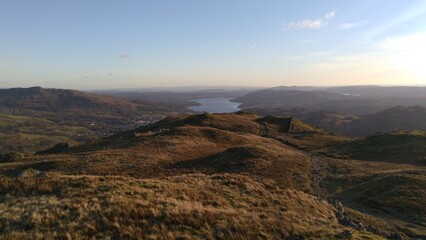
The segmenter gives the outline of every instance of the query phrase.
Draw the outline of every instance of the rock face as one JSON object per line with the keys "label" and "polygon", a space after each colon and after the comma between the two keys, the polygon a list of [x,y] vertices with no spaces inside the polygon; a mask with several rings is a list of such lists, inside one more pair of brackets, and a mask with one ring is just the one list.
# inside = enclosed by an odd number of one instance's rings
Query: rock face
{"label": "rock face", "polygon": [[25,156],[23,154],[19,153],[7,153],[5,154],[0,154],[0,163],[4,163],[17,161],[23,159]]}
{"label": "rock face", "polygon": [[263,137],[267,137],[269,133],[269,128],[267,123],[265,122],[261,122],[259,125],[260,129],[259,130],[259,135]]}
{"label": "rock face", "polygon": [[348,212],[345,212],[344,208],[341,202],[337,200],[333,202],[337,210],[336,217],[338,219],[339,223],[345,226],[350,227],[357,230],[363,231],[367,230],[361,222],[354,222],[351,218]]}
{"label": "rock face", "polygon": [[[367,231],[372,233],[378,235],[386,236],[387,239],[394,240],[403,240],[403,236],[398,232],[392,234],[388,234],[381,232],[377,229],[374,226],[370,225],[366,227],[361,223],[363,222],[357,222],[352,220],[348,212],[346,212],[341,202],[337,200],[335,200],[331,202],[337,210],[336,213],[336,217],[341,225],[349,227],[359,231]],[[341,237],[348,238],[352,238],[352,235],[350,231],[346,230],[340,234],[338,235]]]}
{"label": "rock face", "polygon": [[387,235],[387,239],[392,240],[403,240],[403,238],[401,234],[402,233],[397,232],[395,233],[388,236]]}
{"label": "rock face", "polygon": [[62,142],[64,143],[59,143],[55,145],[51,148],[46,150],[36,152],[36,154],[50,154],[63,152],[63,151],[68,149],[72,147],[71,146],[70,142]]}

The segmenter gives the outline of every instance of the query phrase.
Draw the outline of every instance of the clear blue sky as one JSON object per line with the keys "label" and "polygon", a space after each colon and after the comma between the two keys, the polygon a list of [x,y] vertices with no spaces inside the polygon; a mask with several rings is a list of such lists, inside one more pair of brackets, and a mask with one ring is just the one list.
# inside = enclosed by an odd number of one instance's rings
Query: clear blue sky
{"label": "clear blue sky", "polygon": [[105,88],[196,86],[228,85],[235,86],[322,85],[345,85],[368,84],[397,85],[426,85],[426,1],[352,0],[279,1],[267,0],[223,0],[207,1],[194,0],[164,1],[160,0],[144,1],[74,0],[64,1],[0,0],[0,88],[37,86],[84,89]]}

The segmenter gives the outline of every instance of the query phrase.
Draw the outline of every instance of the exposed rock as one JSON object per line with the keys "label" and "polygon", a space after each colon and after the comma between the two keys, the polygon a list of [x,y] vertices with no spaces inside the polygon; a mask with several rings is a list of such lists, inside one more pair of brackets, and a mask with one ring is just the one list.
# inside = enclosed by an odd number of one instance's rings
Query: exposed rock
{"label": "exposed rock", "polygon": [[379,230],[374,227],[375,226],[370,225],[366,227],[366,231],[368,231],[374,234],[378,235],[380,234]]}
{"label": "exposed rock", "polygon": [[391,235],[387,236],[387,239],[392,240],[403,240],[403,238],[401,234],[402,233],[397,232],[393,234],[389,234]]}
{"label": "exposed rock", "polygon": [[338,218],[339,223],[345,226],[350,227],[354,229],[362,231],[366,231],[367,230],[361,222],[354,222],[347,211],[346,213],[342,203],[340,201],[336,200],[335,201],[331,203],[333,203],[337,210],[336,215],[337,220]]}
{"label": "exposed rock", "polygon": [[343,214],[344,217],[341,219],[339,219],[340,224],[353,228],[357,230],[359,230],[359,225],[352,221],[352,220],[349,215],[349,213],[345,212]]}
{"label": "exposed rock", "polygon": [[360,222],[358,224],[357,222],[358,228],[358,230],[362,231],[366,231],[366,229],[364,225]]}
{"label": "exposed rock", "polygon": [[42,177],[47,175],[43,172],[35,169],[29,168],[31,169],[26,169],[22,171],[18,174],[18,177],[22,178],[35,177]]}
{"label": "exposed rock", "polygon": [[339,221],[340,220],[344,218],[344,208],[341,202],[337,200],[335,200],[334,205],[335,205],[337,209],[336,217]]}
{"label": "exposed rock", "polygon": [[267,122],[262,122],[258,125],[260,126],[259,133],[260,136],[267,137],[269,133],[270,128],[268,126]]}

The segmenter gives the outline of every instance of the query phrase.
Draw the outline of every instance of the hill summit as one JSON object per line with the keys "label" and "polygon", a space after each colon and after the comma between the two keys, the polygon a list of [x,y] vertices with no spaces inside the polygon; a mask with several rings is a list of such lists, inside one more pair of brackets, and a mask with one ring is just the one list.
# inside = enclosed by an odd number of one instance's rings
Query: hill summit
{"label": "hill summit", "polygon": [[0,109],[3,113],[7,110],[11,112],[19,112],[32,110],[34,111],[78,113],[87,114],[123,115],[128,116],[139,111],[150,111],[171,110],[148,101],[135,101],[123,98],[107,96],[74,90],[56,89],[50,89],[38,87],[32,87],[30,88],[22,88],[0,89]]}
{"label": "hill summit", "polygon": [[[413,236],[422,236],[421,227],[425,218],[411,215],[424,212],[425,192],[421,186],[426,182],[421,171],[405,166],[372,162],[365,168],[354,160],[331,159],[322,153],[331,146],[355,141],[309,125],[295,118],[271,116],[261,117],[251,113],[239,112],[226,114],[205,114],[171,116],[155,123],[119,133],[83,144],[60,144],[48,151],[0,163],[0,193],[6,196],[0,205],[2,216],[0,236],[8,238],[35,238],[40,235],[49,238],[129,238],[148,238],[258,239],[344,239],[351,236],[355,239],[382,239],[393,234],[396,227]],[[357,179],[366,178],[373,183],[377,178],[383,181],[394,181],[393,171],[407,180],[397,190],[392,192],[392,199],[374,198],[365,195]],[[385,224],[378,216],[359,212],[366,206],[381,211],[388,208],[388,214],[397,219],[395,225]],[[377,192],[378,196],[386,196],[386,190],[370,185],[369,190]],[[413,190],[412,197],[419,201],[404,201],[406,192],[403,188]],[[327,195],[341,197],[345,202],[326,200]],[[394,213],[395,209],[405,214]],[[405,205],[397,206],[402,201]]]}

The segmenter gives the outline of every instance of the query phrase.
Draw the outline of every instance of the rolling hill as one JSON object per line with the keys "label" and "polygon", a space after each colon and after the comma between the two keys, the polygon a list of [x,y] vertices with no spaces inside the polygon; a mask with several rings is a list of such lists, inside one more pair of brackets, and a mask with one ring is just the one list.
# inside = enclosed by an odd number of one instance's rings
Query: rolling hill
{"label": "rolling hill", "polygon": [[366,138],[338,145],[334,148],[337,153],[346,155],[350,158],[373,161],[380,161],[400,163],[411,164],[419,164],[426,165],[426,132],[418,131],[397,131],[382,134],[378,134],[366,137]]}
{"label": "rolling hill", "polygon": [[63,113],[72,114],[95,115],[115,117],[120,116],[127,117],[142,112],[153,112],[170,111],[172,108],[147,101],[134,101],[123,98],[100,95],[73,90],[55,89],[46,89],[39,87],[32,87],[30,88],[22,88],[0,89],[0,110],[4,113],[13,114],[17,114],[29,112],[34,113],[38,111],[60,114]]}
{"label": "rolling hill", "polygon": [[261,109],[248,109],[260,115],[293,116],[311,125],[320,127],[329,131],[344,135],[363,137],[380,132],[386,132],[400,130],[412,131],[413,130],[426,130],[426,125],[424,119],[426,119],[426,107],[417,105],[415,106],[395,106],[373,114],[367,115],[355,115],[342,112],[327,110],[313,111],[303,108],[295,108],[286,110],[282,108],[273,108],[269,109],[265,108]]}
{"label": "rolling hill", "polygon": [[60,141],[70,141],[76,143],[82,142],[136,127],[147,122],[163,118],[167,114],[180,111],[178,109],[162,104],[145,101],[137,101],[82,92],[73,90],[53,89],[46,89],[38,87],[26,88],[0,89],[0,134],[3,140],[0,144],[0,152],[18,151],[29,152],[40,150]]}
{"label": "rolling hill", "polygon": [[[379,87],[361,88],[352,87],[340,88],[299,88],[277,87],[249,93],[233,99],[233,101],[241,103],[240,109],[251,109],[255,108],[264,110],[271,109],[291,110],[295,108],[303,108],[309,112],[324,111],[334,111],[354,115],[370,115],[398,105],[405,106],[411,106],[415,105],[426,106],[426,95],[422,94],[426,92],[426,88],[383,88]],[[366,94],[358,94],[358,92]]]}
{"label": "rolling hill", "polygon": [[290,109],[291,108],[307,106],[311,106],[315,104],[350,99],[350,97],[335,93],[316,91],[288,90],[281,90],[278,88],[272,88],[258,91],[246,94],[240,97],[234,98],[233,101],[237,102],[242,103],[241,108],[277,108],[277,107]]}
{"label": "rolling hill", "polygon": [[363,116],[334,128],[335,131],[344,134],[349,135],[364,136],[373,134],[379,132],[386,132],[398,130],[426,130],[426,122],[424,121],[426,118],[426,107],[422,106],[397,106],[381,111],[375,114]]}
{"label": "rolling hill", "polygon": [[[37,235],[63,237],[93,236],[102,237],[109,236],[137,238],[149,233],[152,237],[187,238],[254,238],[258,237],[273,238],[294,238],[305,236],[313,239],[332,237],[347,229],[336,221],[333,205],[309,195],[309,158],[273,139],[261,137],[257,133],[258,127],[256,115],[244,113],[234,114],[205,114],[189,116],[169,117],[152,125],[125,132],[89,143],[75,146],[53,155],[45,154],[32,156],[24,161],[3,163],[0,172],[0,192],[13,196],[0,205],[0,209],[3,213],[2,234],[7,237],[29,237]],[[29,206],[33,204],[50,210],[43,212],[33,212],[28,220]],[[30,174],[44,171],[45,177],[22,178],[22,172]],[[19,206],[11,208],[12,199],[20,199]],[[354,231],[354,234],[365,235],[372,234]],[[81,210],[83,215],[74,215]],[[317,209],[314,214],[309,209]],[[54,201],[59,197],[61,202]],[[14,187],[13,183],[22,187]],[[56,216],[62,216],[60,221]]]}
{"label": "rolling hill", "polygon": [[[203,114],[168,117],[155,123],[82,144],[57,149],[0,163],[0,194],[7,194],[0,204],[2,215],[0,237],[7,239],[47,236],[53,238],[75,238],[86,236],[97,238],[113,237],[118,238],[164,238],[245,239],[250,238],[283,239],[344,239],[350,236],[355,239],[383,239],[398,230],[403,231],[403,236],[422,236],[423,218],[410,219],[413,213],[425,211],[422,202],[404,205],[396,204],[423,198],[424,190],[411,184],[423,184],[423,166],[384,163],[377,161],[363,162],[326,157],[316,152],[327,151],[332,145],[353,143],[354,139],[330,133],[322,129],[311,126],[295,118],[270,116],[262,117],[246,112],[228,114]],[[338,214],[339,203],[322,198],[330,196],[341,199],[347,210],[356,221],[365,223],[365,227],[353,227],[344,224]],[[387,189],[380,188],[379,184],[391,184],[397,175],[418,174],[404,181],[398,189],[392,192],[392,199],[385,199]],[[371,191],[376,191],[377,197],[368,196],[362,192],[361,182],[375,181],[375,177],[384,182],[376,185],[371,184]],[[269,127],[268,135],[259,135],[259,127],[265,124]],[[376,214],[370,214],[366,209],[374,209]],[[324,195],[319,196],[312,195],[323,191]],[[410,189],[411,194],[402,189]],[[384,174],[389,177],[380,178]]]}

